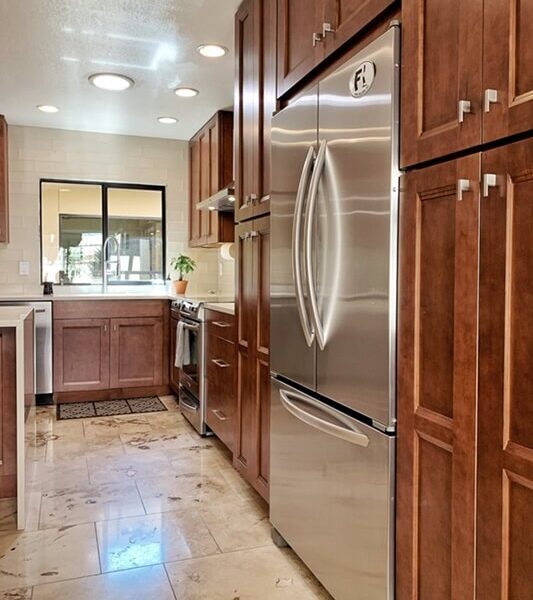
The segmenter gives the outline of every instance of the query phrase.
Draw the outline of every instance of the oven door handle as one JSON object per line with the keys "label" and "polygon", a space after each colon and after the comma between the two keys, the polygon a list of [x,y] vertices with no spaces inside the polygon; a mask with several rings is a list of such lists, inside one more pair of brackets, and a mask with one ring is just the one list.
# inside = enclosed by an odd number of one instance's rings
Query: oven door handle
{"label": "oven door handle", "polygon": [[200,326],[201,325],[191,325],[183,321],[182,320],[183,326],[184,328],[190,330],[196,331],[199,330]]}
{"label": "oven door handle", "polygon": [[196,412],[199,410],[199,406],[192,404],[191,404],[188,402],[182,397],[180,397],[179,401],[181,405],[182,405],[188,409],[193,411]]}

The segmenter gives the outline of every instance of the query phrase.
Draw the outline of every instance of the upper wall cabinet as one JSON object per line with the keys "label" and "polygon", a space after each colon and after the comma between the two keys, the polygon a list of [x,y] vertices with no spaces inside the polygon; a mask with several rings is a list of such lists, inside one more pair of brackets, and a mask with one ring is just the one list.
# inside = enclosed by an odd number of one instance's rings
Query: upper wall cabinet
{"label": "upper wall cabinet", "polygon": [[9,242],[9,206],[8,183],[8,130],[7,123],[3,115],[0,115],[0,243],[5,243]]}
{"label": "upper wall cabinet", "polygon": [[367,25],[387,8],[393,4],[395,0],[278,0],[278,98],[283,95],[328,56]]}
{"label": "upper wall cabinet", "polygon": [[236,14],[235,31],[236,65],[235,90],[235,171],[236,202],[235,218],[237,222],[268,213],[270,209],[270,136],[271,118],[276,105],[276,0],[244,0]]}
{"label": "upper wall cabinet", "polygon": [[202,246],[209,246],[233,241],[233,220],[231,214],[214,211],[197,211],[197,204],[232,183],[233,179],[233,113],[226,111],[220,111],[189,141],[190,194],[189,235],[189,243],[191,247]]}
{"label": "upper wall cabinet", "polygon": [[533,50],[528,42],[533,34],[533,9],[530,2],[502,0],[472,0],[468,2],[449,0],[443,10],[442,0],[405,0],[402,5],[403,34],[402,67],[402,138],[401,161],[403,167],[423,162],[529,129],[533,126]]}

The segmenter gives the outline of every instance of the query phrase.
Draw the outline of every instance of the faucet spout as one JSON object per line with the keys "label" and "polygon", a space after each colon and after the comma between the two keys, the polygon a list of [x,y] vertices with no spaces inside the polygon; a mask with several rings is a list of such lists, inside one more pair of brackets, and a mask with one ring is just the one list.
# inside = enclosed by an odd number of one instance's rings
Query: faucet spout
{"label": "faucet spout", "polygon": [[[107,293],[108,285],[108,270],[112,262],[115,262],[116,276],[118,279],[120,276],[120,244],[118,240],[115,236],[108,236],[105,240],[102,246],[102,263],[103,285],[103,291]],[[108,250],[111,245],[113,245],[116,253],[116,261],[111,261],[107,256]]]}

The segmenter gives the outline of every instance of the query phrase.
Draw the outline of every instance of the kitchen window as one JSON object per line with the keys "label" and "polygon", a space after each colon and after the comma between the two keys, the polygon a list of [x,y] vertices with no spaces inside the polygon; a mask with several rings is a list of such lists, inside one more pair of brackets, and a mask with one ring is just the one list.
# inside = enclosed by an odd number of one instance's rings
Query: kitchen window
{"label": "kitchen window", "polygon": [[[150,284],[164,279],[165,251],[165,188],[160,186],[41,180],[40,202],[41,250],[41,281],[51,281],[57,284],[102,285],[104,269],[106,271],[108,284]],[[103,256],[105,239],[108,241]]]}

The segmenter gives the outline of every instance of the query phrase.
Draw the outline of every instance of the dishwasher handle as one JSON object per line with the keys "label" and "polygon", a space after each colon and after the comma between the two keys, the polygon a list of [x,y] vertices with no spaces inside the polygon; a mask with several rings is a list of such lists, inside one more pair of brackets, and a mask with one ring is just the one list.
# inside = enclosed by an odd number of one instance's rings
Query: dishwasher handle
{"label": "dishwasher handle", "polygon": [[[329,435],[332,435],[350,443],[365,447],[369,446],[369,438],[349,422],[340,419],[338,415],[328,407],[309,398],[303,397],[298,394],[284,390],[280,390],[280,395],[281,401],[286,410],[301,421]],[[300,401],[320,410],[329,416],[334,418],[343,425],[337,425],[324,420],[306,411],[299,407],[291,400],[291,395],[294,400]]]}

